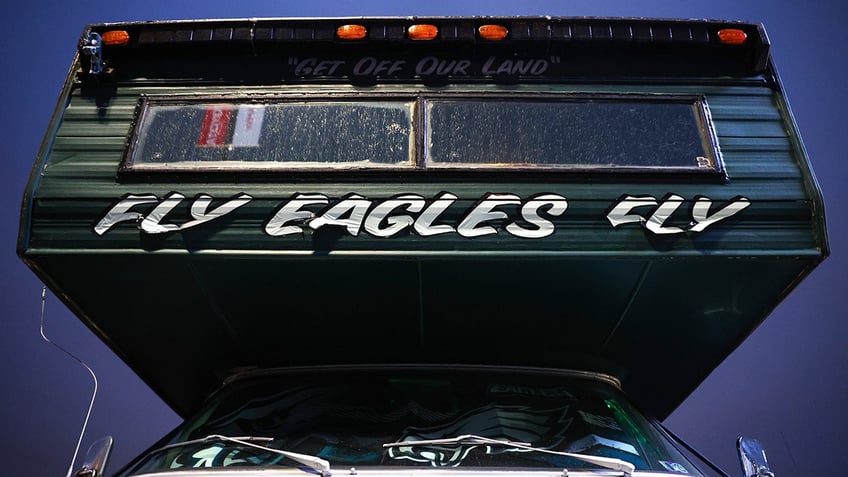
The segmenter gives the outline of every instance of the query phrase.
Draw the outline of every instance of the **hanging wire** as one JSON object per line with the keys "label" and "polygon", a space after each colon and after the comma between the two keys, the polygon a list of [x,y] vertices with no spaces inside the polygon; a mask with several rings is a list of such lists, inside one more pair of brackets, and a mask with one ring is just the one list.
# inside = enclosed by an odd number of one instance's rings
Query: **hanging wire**
{"label": "hanging wire", "polygon": [[47,290],[45,285],[42,290],[41,299],[41,308],[40,333],[43,340],[52,345],[76,361],[88,371],[92,378],[93,382],[93,389],[90,401],[72,459],[66,476],[71,477],[73,473],[74,468],[92,411],[98,388],[98,383],[96,375],[92,369],[78,357],[48,338],[45,333],[45,314]]}

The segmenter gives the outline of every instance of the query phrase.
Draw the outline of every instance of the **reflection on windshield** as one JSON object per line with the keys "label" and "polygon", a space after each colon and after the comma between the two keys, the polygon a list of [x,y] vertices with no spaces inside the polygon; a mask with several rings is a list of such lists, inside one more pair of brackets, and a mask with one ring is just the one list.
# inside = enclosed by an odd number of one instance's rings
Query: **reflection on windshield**
{"label": "reflection on windshield", "polygon": [[[189,421],[170,438],[171,443],[202,438],[209,435],[273,437],[275,441],[262,445],[322,457],[335,466],[374,466],[584,468],[595,466],[566,456],[529,452],[525,449],[473,441],[383,448],[383,443],[442,439],[471,434],[491,439],[517,442],[552,450],[616,458],[632,463],[639,469],[695,473],[683,457],[668,445],[651,425],[628,407],[614,387],[600,380],[568,378],[561,375],[508,374],[485,372],[398,370],[380,372],[358,369],[354,371],[265,375],[237,381],[216,396],[197,420]],[[140,470],[149,471],[188,467],[259,466],[299,466],[276,455],[221,442],[177,447],[142,463]]]}

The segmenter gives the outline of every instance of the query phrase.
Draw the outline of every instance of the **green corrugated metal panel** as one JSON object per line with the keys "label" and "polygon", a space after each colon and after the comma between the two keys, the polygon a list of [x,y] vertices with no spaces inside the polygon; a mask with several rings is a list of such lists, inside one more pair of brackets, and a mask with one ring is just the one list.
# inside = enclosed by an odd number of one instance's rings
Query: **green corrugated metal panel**
{"label": "green corrugated metal panel", "polygon": [[781,138],[787,135],[782,122],[777,120],[771,121],[746,120],[744,121],[720,121],[715,121],[715,126],[719,140],[724,137],[738,137],[747,138],[751,137],[766,138]]}
{"label": "green corrugated metal panel", "polygon": [[[124,148],[126,140],[125,136],[102,137],[90,136],[57,136],[53,148],[52,153],[73,152],[113,152],[115,151],[122,152]],[[47,165],[49,167],[53,159],[49,159]],[[125,125],[124,130],[128,130]]]}
{"label": "green corrugated metal panel", "polygon": [[[765,153],[772,152],[791,152],[793,149],[791,143],[787,137],[774,138],[774,137],[767,138],[755,137],[746,138],[742,137],[723,137],[721,140],[721,149],[725,152],[737,152],[756,153],[761,152]],[[795,164],[794,159],[791,163]]]}
{"label": "green corrugated metal panel", "polygon": [[[611,252],[653,250],[640,227],[623,227],[615,230],[605,224],[603,213],[621,194],[650,195],[658,199],[671,192],[690,200],[699,195],[708,196],[720,204],[742,194],[754,204],[730,227],[697,240],[675,240],[671,250],[680,251],[739,253],[815,250],[818,242],[812,231],[808,192],[772,90],[766,86],[639,86],[571,85],[556,87],[549,85],[512,87],[509,91],[696,94],[706,97],[730,181],[726,184],[713,181],[669,182],[618,181],[604,184],[569,180],[567,175],[557,175],[557,182],[499,181],[492,183],[414,181],[409,183],[357,182],[347,177],[344,183],[297,181],[226,183],[121,183],[115,180],[140,95],[195,95],[197,86],[174,87],[146,86],[142,82],[118,87],[113,97],[99,105],[78,90],[72,95],[37,191],[31,245],[37,248],[127,248],[138,242],[138,232],[132,227],[117,227],[101,238],[92,234],[92,227],[104,211],[126,193],[151,193],[161,197],[176,190],[188,197],[205,192],[222,199],[245,191],[257,200],[239,211],[238,221],[215,233],[216,249],[312,248],[308,240],[267,238],[261,229],[279,203],[296,193],[323,193],[334,199],[353,192],[376,200],[403,193],[417,193],[428,198],[446,190],[467,201],[456,209],[463,210],[487,192],[509,192],[525,197],[541,192],[557,193],[569,199],[569,211],[556,222],[557,235],[532,244],[539,249],[576,252],[586,249]],[[368,250],[416,250],[420,247],[447,250],[459,246],[482,250],[522,249],[527,246],[503,237],[475,239],[472,245],[460,237],[431,237],[424,241],[412,237],[391,241],[360,236],[341,238],[336,244],[343,249]],[[280,93],[281,87],[262,88],[209,87],[203,94]],[[507,91],[500,87],[453,86],[446,91]],[[368,89],[375,94],[404,92],[403,86],[389,85]],[[163,247],[183,247],[181,238],[173,237],[161,241]],[[353,90],[342,86],[331,86],[318,89],[349,93]],[[314,93],[315,87],[296,86],[288,89]]]}

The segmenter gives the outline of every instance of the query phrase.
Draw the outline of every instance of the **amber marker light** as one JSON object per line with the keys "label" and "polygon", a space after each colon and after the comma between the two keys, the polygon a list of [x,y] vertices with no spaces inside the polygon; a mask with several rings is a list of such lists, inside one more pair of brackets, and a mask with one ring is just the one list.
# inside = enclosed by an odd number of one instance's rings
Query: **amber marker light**
{"label": "amber marker light", "polygon": [[408,38],[412,40],[434,40],[438,35],[438,27],[431,24],[417,24],[409,26],[408,30]]}
{"label": "amber marker light", "polygon": [[367,30],[365,26],[361,25],[353,24],[349,24],[347,25],[343,25],[337,28],[336,32],[336,36],[340,39],[345,40],[360,40],[365,38],[367,34]]}
{"label": "amber marker light", "polygon": [[479,27],[478,31],[481,38],[489,40],[502,40],[506,38],[508,33],[508,29],[501,25],[488,24],[490,25],[483,25]]}
{"label": "amber marker light", "polygon": [[127,31],[119,30],[110,30],[112,31],[107,31],[101,34],[101,40],[103,45],[112,46],[120,46],[128,44],[130,39],[129,33]]}
{"label": "amber marker light", "polygon": [[722,29],[717,32],[720,42],[726,45],[741,45],[745,42],[747,38],[747,34],[743,30],[737,29]]}

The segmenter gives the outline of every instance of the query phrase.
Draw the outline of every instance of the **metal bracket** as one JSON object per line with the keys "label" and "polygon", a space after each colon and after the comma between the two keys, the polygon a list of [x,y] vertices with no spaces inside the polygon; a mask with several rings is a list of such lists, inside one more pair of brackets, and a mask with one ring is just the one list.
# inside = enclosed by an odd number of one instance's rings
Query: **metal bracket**
{"label": "metal bracket", "polygon": [[102,40],[100,35],[95,32],[90,32],[88,35],[82,48],[82,52],[90,56],[90,63],[89,74],[98,75],[103,71],[104,67],[102,55]]}

